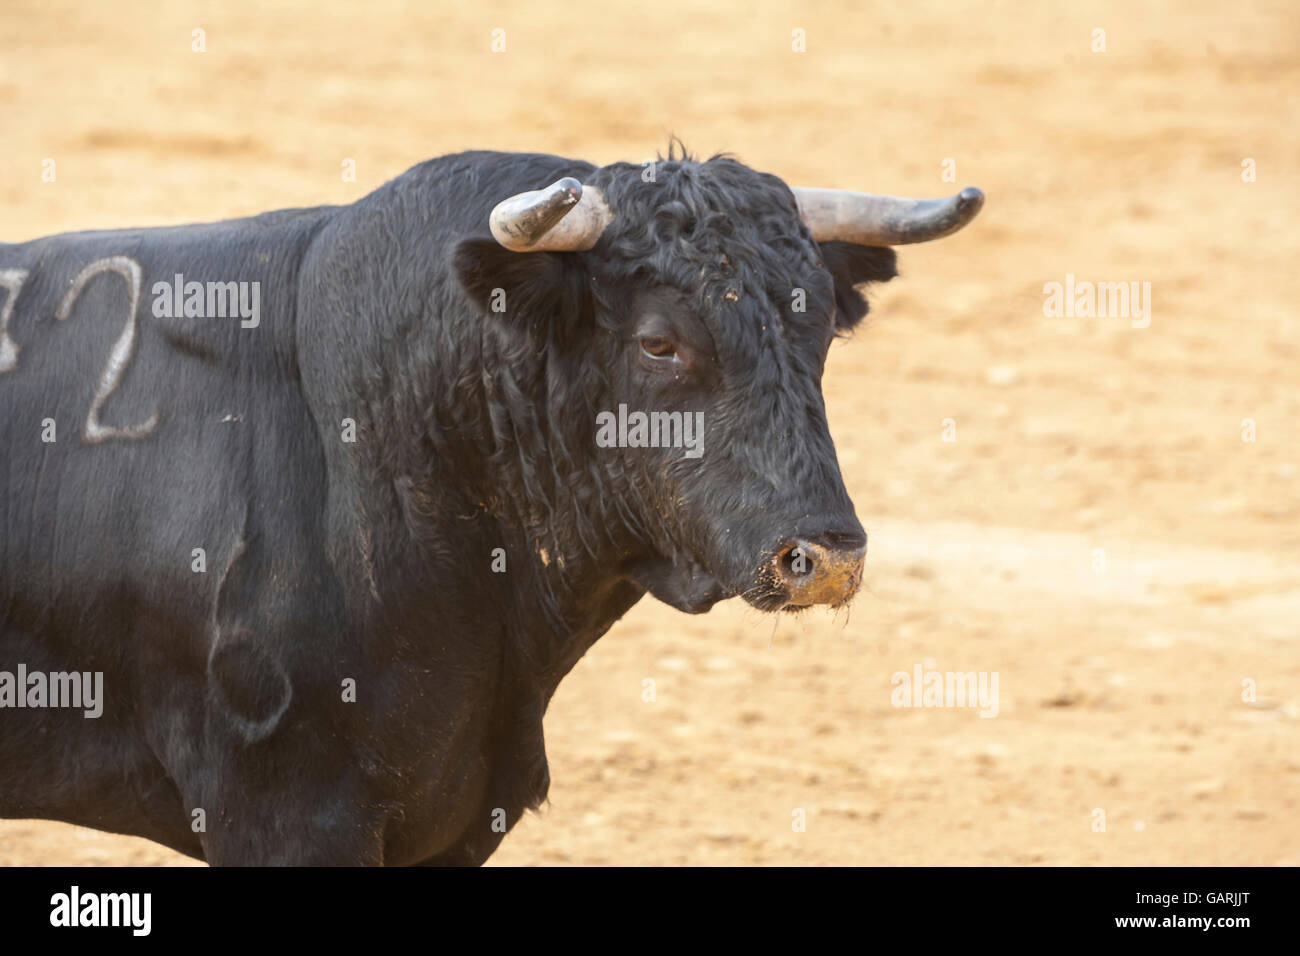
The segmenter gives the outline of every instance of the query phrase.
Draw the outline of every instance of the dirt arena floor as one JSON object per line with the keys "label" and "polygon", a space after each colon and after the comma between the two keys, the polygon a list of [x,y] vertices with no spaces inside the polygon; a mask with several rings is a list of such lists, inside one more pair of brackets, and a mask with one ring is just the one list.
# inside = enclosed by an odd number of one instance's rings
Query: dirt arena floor
{"label": "dirt arena floor", "polygon": [[[1293,2],[937,3],[477,3],[86,3],[5,1],[0,21],[0,238],[13,241],[65,230],[195,222],[295,205],[350,202],[424,158],[472,147],[555,152],[602,162],[651,158],[674,132],[702,155],[725,150],[790,182],[932,197],[974,183],[989,195],[982,217],[956,238],[901,250],[902,277],[877,291],[871,325],[833,348],[824,385],[845,478],[871,538],[867,588],[849,610],[772,619],[733,601],[693,618],[647,599],[598,643],[561,687],[546,722],[552,799],[507,837],[493,864],[1300,864],[1300,40],[1300,7]],[[0,864],[191,864],[145,841],[40,821],[0,821]],[[997,673],[1000,703],[992,720],[969,708],[895,708],[891,675],[926,670]],[[1044,315],[1045,283],[1149,281],[1150,321]],[[56,160],[56,182],[40,181],[44,159]],[[206,53],[192,52],[193,29],[205,30]],[[492,53],[493,29],[504,29],[505,52]]]}

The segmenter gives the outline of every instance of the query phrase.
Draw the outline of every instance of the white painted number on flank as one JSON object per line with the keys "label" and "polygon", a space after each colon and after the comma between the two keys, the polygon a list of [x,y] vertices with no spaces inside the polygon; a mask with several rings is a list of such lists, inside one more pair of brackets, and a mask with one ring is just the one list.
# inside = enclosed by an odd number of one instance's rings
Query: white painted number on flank
{"label": "white painted number on flank", "polygon": [[0,307],[0,373],[13,370],[17,365],[18,346],[9,336],[8,331],[16,301],[24,281],[29,274],[28,270],[9,269],[0,271],[0,287],[8,290],[3,307]]}
{"label": "white painted number on flank", "polygon": [[102,407],[120,382],[133,355],[137,322],[137,313],[143,281],[141,266],[129,257],[119,255],[95,261],[87,265],[77,276],[64,296],[56,313],[56,320],[67,319],[76,300],[85,287],[94,277],[103,273],[112,272],[122,276],[128,284],[129,300],[127,318],[123,331],[111,349],[107,363],[102,373],[83,428],[83,439],[90,444],[113,438],[137,439],[147,436],[159,422],[156,411],[146,422],[138,425],[119,428],[102,425],[99,418]]}

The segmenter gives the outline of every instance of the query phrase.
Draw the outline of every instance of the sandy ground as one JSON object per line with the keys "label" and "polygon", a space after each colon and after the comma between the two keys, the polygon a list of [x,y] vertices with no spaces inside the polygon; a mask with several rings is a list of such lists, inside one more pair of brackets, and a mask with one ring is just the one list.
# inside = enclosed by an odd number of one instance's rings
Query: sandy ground
{"label": "sandy ground", "polygon": [[[648,599],[606,636],[561,687],[547,720],[552,800],[505,839],[495,864],[1300,864],[1300,317],[1300,6],[1283,2],[789,4],[465,4],[8,3],[0,23],[0,221],[8,241],[78,228],[193,222],[293,205],[351,201],[425,157],[469,147],[554,151],[602,162],[651,157],[674,131],[701,154],[725,150],[796,183],[932,196],[977,183],[990,197],[981,219],[957,238],[901,251],[903,277],[878,292],[871,327],[833,349],[824,386],[844,472],[871,539],[867,590],[847,612],[769,619],[732,601],[703,617],[686,617]],[[189,863],[152,843],[42,821],[0,821],[0,864]],[[894,708],[890,675],[915,668],[998,673],[999,710]],[[1151,282],[1151,319],[1045,317],[1043,285],[1078,280]],[[57,182],[40,182],[43,159],[56,160]],[[493,28],[505,29],[506,52],[491,53]],[[193,29],[206,30],[206,53],[191,52]],[[357,182],[341,181],[343,160],[356,160]],[[806,30],[806,53],[792,51],[793,30]]]}

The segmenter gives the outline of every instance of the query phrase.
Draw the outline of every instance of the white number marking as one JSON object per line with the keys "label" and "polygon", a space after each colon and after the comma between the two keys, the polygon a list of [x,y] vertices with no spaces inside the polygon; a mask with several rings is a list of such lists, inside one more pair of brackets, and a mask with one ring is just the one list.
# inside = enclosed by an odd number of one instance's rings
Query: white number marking
{"label": "white number marking", "polygon": [[7,289],[9,293],[3,306],[0,310],[0,373],[13,370],[17,365],[18,346],[10,337],[8,331],[16,301],[24,281],[29,274],[29,270],[9,269],[0,271],[0,288]]}
{"label": "white number marking", "polygon": [[111,349],[108,360],[100,379],[83,428],[83,440],[90,444],[113,438],[137,439],[147,436],[157,426],[159,417],[156,412],[143,424],[119,428],[103,425],[98,418],[102,407],[120,382],[133,355],[137,322],[137,312],[143,280],[140,265],[128,257],[119,255],[95,261],[89,264],[76,276],[61,302],[56,313],[56,320],[67,320],[75,301],[89,281],[99,274],[113,272],[123,277],[127,283],[129,292],[129,306],[125,327]]}

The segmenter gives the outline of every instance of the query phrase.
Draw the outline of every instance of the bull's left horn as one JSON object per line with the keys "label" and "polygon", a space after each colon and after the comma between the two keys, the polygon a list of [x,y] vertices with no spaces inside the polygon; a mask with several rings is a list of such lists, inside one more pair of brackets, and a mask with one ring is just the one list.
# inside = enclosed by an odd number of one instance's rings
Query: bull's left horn
{"label": "bull's left horn", "polygon": [[600,190],[595,187],[585,187],[573,177],[566,177],[543,189],[517,194],[498,203],[491,212],[489,224],[493,237],[503,246],[514,251],[583,251],[591,249],[614,216]]}
{"label": "bull's left horn", "polygon": [[981,190],[969,186],[954,196],[942,199],[913,199],[875,195],[844,190],[795,187],[793,191],[803,220],[817,241],[841,241],[868,246],[889,246],[922,242],[941,238],[957,231],[969,223],[981,210],[985,197]]}

